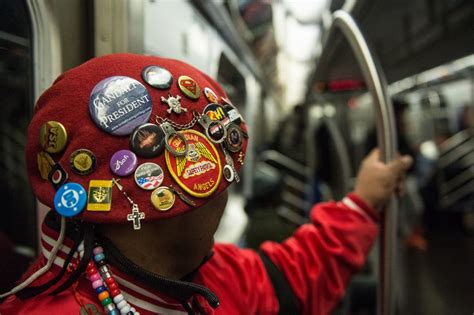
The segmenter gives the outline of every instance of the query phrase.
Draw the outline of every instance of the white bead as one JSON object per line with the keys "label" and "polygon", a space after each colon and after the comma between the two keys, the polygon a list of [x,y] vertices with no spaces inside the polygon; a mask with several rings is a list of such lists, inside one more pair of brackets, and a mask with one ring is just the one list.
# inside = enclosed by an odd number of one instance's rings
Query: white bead
{"label": "white bead", "polygon": [[126,314],[131,311],[130,305],[126,305],[125,307],[121,308],[120,309],[121,314]]}
{"label": "white bead", "polygon": [[84,244],[85,243],[81,242],[78,247],[77,249],[79,252],[83,252],[84,250]]}
{"label": "white bead", "polygon": [[133,307],[131,307],[130,311],[134,313],[136,313],[136,309]]}
{"label": "white bead", "polygon": [[126,306],[127,306],[128,303],[124,300],[123,300],[117,304],[116,305],[118,309],[123,310],[121,309],[125,307]]}
{"label": "white bead", "polygon": [[119,294],[113,298],[114,303],[117,304],[124,300],[124,297],[121,293]]}

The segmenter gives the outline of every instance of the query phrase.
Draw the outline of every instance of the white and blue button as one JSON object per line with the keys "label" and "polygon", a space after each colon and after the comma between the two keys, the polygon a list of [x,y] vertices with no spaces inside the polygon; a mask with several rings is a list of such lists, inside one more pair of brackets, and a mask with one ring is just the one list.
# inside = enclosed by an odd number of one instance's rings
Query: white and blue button
{"label": "white and blue button", "polygon": [[87,200],[87,195],[85,190],[80,184],[71,182],[63,185],[59,189],[56,193],[54,199],[55,208],[57,212],[61,215],[65,217],[72,217],[77,215],[81,213],[85,207]]}
{"label": "white and blue button", "polygon": [[127,135],[131,134],[134,128],[148,121],[152,110],[152,103],[151,98],[145,86],[138,81],[132,78],[124,76],[113,76],[100,81],[94,88],[91,93],[89,101],[89,111],[93,121],[100,128],[108,133],[119,136]]}

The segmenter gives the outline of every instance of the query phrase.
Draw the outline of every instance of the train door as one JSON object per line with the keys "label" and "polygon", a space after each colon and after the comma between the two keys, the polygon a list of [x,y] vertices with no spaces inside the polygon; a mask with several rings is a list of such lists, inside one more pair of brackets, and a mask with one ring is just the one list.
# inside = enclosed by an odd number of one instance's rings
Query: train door
{"label": "train door", "polygon": [[2,97],[2,114],[0,120],[0,150],[2,158],[0,162],[1,186],[1,197],[2,201],[0,227],[0,255],[2,259],[0,266],[0,291],[4,292],[10,287],[27,266],[36,253],[36,213],[35,201],[29,186],[24,159],[24,148],[26,141],[26,128],[32,112],[34,98],[33,81],[33,41],[31,28],[32,22],[25,1],[0,1],[0,73],[0,93]]}

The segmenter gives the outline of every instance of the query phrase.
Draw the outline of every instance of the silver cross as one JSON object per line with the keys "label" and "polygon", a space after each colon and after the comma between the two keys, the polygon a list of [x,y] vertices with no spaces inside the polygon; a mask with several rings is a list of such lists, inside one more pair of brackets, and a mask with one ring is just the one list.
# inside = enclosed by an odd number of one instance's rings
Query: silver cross
{"label": "silver cross", "polygon": [[145,214],[144,212],[140,212],[139,209],[138,205],[129,197],[123,189],[123,185],[119,184],[119,179],[117,179],[117,181],[114,177],[112,180],[114,185],[122,192],[132,206],[132,213],[127,215],[127,220],[129,221],[133,221],[133,226],[135,231],[141,229],[141,224],[140,220],[145,219]]}
{"label": "silver cross", "polygon": [[132,208],[132,213],[127,215],[127,220],[129,221],[133,221],[133,224],[134,230],[138,230],[141,229],[141,224],[140,220],[145,219],[145,214],[144,212],[140,212],[137,204],[133,203]]}

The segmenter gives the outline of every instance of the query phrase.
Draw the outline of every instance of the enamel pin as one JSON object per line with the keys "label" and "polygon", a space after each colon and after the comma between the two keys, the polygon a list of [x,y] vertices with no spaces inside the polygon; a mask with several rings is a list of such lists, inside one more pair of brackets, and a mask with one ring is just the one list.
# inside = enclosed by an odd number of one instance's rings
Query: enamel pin
{"label": "enamel pin", "polygon": [[163,98],[165,97],[161,96],[161,102],[166,103],[169,107],[167,110],[168,114],[170,114],[173,112],[177,114],[181,114],[183,112],[187,112],[187,108],[182,107],[181,103],[180,102],[181,98],[178,94],[175,98],[170,94],[168,94],[168,98]]}

